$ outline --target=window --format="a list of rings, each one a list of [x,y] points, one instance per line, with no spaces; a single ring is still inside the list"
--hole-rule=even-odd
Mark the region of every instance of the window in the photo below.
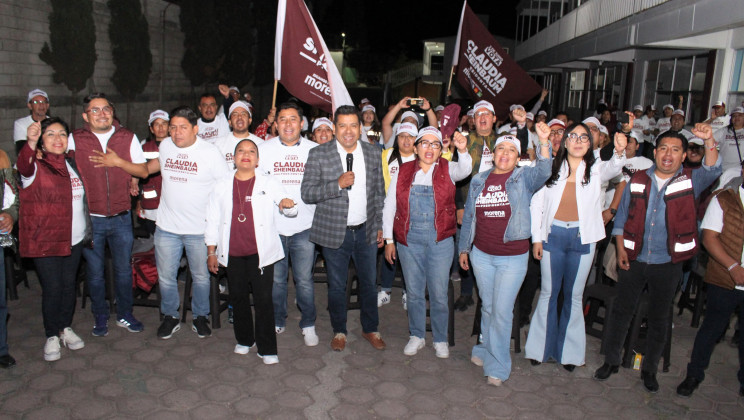
[[[704,107],[706,100],[703,95],[705,85],[708,56],[703,54],[698,56],[674,58],[675,59],[649,61],[647,66],[644,87],[643,106],[654,104],[659,110],[666,104],[672,104],[675,108],[679,106],[681,96],[682,108],[686,111],[688,123],[702,121],[707,118],[707,111]]]

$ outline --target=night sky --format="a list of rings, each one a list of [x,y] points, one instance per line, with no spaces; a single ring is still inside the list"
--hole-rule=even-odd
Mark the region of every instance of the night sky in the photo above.
[[[424,1],[378,0],[354,1],[344,0],[305,0],[330,49],[341,48],[341,33],[346,32],[346,45],[376,53],[405,50],[409,58],[420,59],[423,50],[421,40],[456,35],[462,8],[463,2],[458,0],[428,0]],[[513,38],[516,26],[516,18],[515,6],[518,0],[470,0],[469,5],[477,15],[489,15],[489,29],[492,34]]]

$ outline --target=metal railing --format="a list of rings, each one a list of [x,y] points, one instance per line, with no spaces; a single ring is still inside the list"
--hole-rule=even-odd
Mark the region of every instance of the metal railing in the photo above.
[[[542,30],[518,45],[515,52],[515,60],[520,60],[575,38],[579,37],[627,17],[641,12],[666,2],[670,0],[592,0],[567,13],[557,20]]]

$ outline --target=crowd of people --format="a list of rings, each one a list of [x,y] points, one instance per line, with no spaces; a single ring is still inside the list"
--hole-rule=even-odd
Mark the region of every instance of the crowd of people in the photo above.
[[[333,351],[344,351],[347,338],[347,283],[351,260],[357,275],[362,336],[376,349],[384,351],[378,308],[392,301],[392,285],[399,267],[405,286],[401,300],[408,315],[409,339],[402,352],[411,357],[426,347],[427,298],[435,357],[448,358],[448,282],[460,281],[460,293],[454,308],[464,311],[480,299],[480,335],[469,360],[481,368],[488,384],[499,386],[510,377],[512,323],[530,324],[524,355],[534,365],[557,362],[570,372],[585,364],[586,346],[583,299],[585,286],[603,275],[596,258],[606,250],[616,255],[617,299],[606,319],[605,362],[593,376],[602,382],[618,371],[623,345],[642,293],[648,293],[647,340],[640,375],[647,391],[658,392],[657,365],[672,328],[670,315],[674,297],[703,246],[710,257],[707,264],[707,315],[697,335],[685,378],[676,392],[689,397],[703,379],[715,343],[723,336],[734,310],[744,317],[744,191],[742,187],[744,140],[744,106],[727,113],[723,102],[713,103],[711,119],[687,126],[683,100],[662,106],[663,117],[656,121],[654,104],[622,112],[600,101],[595,115],[576,122],[560,110],[551,117],[543,107],[546,90],[529,113],[522,104],[512,104],[507,121],[500,121],[491,103],[482,100],[464,109],[452,104],[434,107],[427,99],[406,97],[389,107],[382,119],[368,99],[308,119],[296,99],[277,105],[259,124],[249,95],[222,84],[218,94],[206,93],[199,98],[198,113],[186,106],[150,113],[148,138],[143,141],[116,119],[114,104],[101,92],[84,98],[83,127],[71,132],[65,120],[49,115],[49,96],[39,88],[28,93],[29,116],[16,121],[17,179],[6,155],[0,154],[3,186],[0,228],[4,236],[17,227],[20,256],[32,259],[42,288],[42,312],[46,339],[42,356],[48,361],[58,360],[64,351],[84,348],[84,340],[72,329],[78,266],[83,258],[94,318],[93,337],[108,335],[109,312],[104,289],[104,257],[108,246],[115,280],[116,325],[136,334],[146,329],[133,315],[131,262],[134,220],[153,236],[163,319],[156,335],[167,340],[180,330],[178,277],[184,253],[193,282],[191,329],[201,338],[210,336],[210,276],[226,279],[238,355],[254,352],[267,364],[278,364],[277,336],[287,332],[287,304],[290,268],[300,315],[299,330],[307,346],[317,346],[314,270],[318,258],[325,260]],[[12,367],[4,321],[0,330],[0,366]],[[744,366],[744,343],[738,342],[740,363]],[[2,294],[0,319],[8,314]],[[744,367],[738,376],[744,397]]]

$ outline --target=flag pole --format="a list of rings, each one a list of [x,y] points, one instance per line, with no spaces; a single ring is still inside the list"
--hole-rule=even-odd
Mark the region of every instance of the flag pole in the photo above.
[[[453,76],[455,73],[455,66],[452,66],[447,87],[447,92],[449,92],[451,88],[451,84]]]
[[[272,98],[272,103],[271,108],[273,108],[275,107],[277,91],[278,81],[277,79],[274,79],[273,93]]]

